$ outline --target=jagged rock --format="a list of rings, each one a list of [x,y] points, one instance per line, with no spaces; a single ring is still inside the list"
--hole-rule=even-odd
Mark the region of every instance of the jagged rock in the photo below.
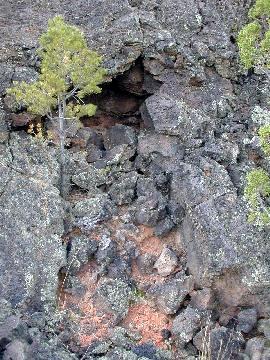
[[[14,70],[12,66],[7,64],[2,64],[1,62],[0,73],[0,94],[3,95],[8,87],[9,87],[11,83]]]
[[[207,131],[202,131],[212,125],[212,120],[200,111],[192,108],[182,101],[178,101],[171,98],[167,95],[163,95],[155,94],[148,98],[141,109],[142,117],[147,128],[153,129],[158,133],[169,135],[174,135],[179,137],[182,143],[189,145],[194,143],[193,139],[200,138],[207,135]]]
[[[260,319],[258,322],[258,327],[257,327],[259,332],[263,333],[266,338],[270,340],[270,319]]]
[[[103,266],[107,266],[112,262],[113,262],[116,256],[117,250],[117,246],[115,242],[110,239],[110,238],[104,235],[100,240],[98,250],[95,256],[97,263]]]
[[[257,310],[254,308],[250,308],[252,309],[247,309],[241,310],[237,317],[238,324],[237,325],[236,330],[239,331],[246,333],[249,333],[255,326],[257,322]]]
[[[36,81],[38,77],[38,73],[37,72],[34,68],[30,67],[24,67],[16,66],[14,70],[14,73],[12,77],[12,81],[16,81],[21,82],[21,81],[32,82]]]
[[[117,175],[116,179],[114,179],[109,191],[110,196],[113,201],[118,205],[120,205],[132,203],[135,197],[136,186],[137,182],[138,176],[137,172],[134,171],[126,173]]]
[[[126,144],[132,146],[136,146],[137,139],[136,138],[136,133],[134,129],[124,125],[118,124],[108,129],[104,137],[104,145],[107,150],[109,150],[116,146]]]
[[[113,330],[110,335],[110,339],[112,343],[118,347],[126,349],[130,349],[134,344],[134,340],[135,341],[140,339],[138,337],[134,335],[134,333],[122,327],[118,326],[116,326]]]
[[[72,237],[70,249],[68,253],[67,264],[67,266],[69,273],[76,273],[81,267],[82,266],[88,262],[93,255],[94,255],[98,248],[97,242],[88,238],[85,236],[78,236],[73,238]]]
[[[55,303],[58,283],[58,271],[65,263],[65,250],[61,240],[63,229],[64,206],[58,190],[55,186],[58,180],[58,165],[53,155],[46,146],[30,137],[23,137],[13,133],[6,149],[6,156],[0,159],[2,169],[9,167],[0,198],[0,217],[1,231],[0,238],[1,246],[0,275],[1,281],[0,290],[1,296],[6,297],[15,306],[27,306],[41,309]]]
[[[185,213],[185,209],[179,204],[173,200],[170,200],[167,207],[167,210],[171,220],[172,220],[175,225],[179,225],[182,221],[184,217]]]
[[[9,360],[13,359],[20,360],[25,360],[29,359],[30,353],[30,345],[25,342],[23,342],[19,340],[14,340],[6,346],[6,350],[4,352],[2,359],[5,360]]]
[[[200,311],[191,307],[187,307],[183,312],[176,316],[176,317],[173,321],[172,330],[172,334],[177,337],[177,341],[181,344],[185,344],[189,342],[202,325],[202,317]]]
[[[72,212],[76,219],[77,224],[81,227],[87,229],[91,229],[97,222],[105,220],[111,218],[112,214],[115,212],[115,208],[108,196],[104,194],[100,194],[95,197],[82,200],[77,202],[75,206],[73,207]]]
[[[119,145],[114,147],[110,150],[105,153],[104,158],[104,164],[108,166],[117,165],[123,166],[122,164],[126,163],[127,162],[134,156],[136,149],[126,144],[122,144],[124,145]],[[130,171],[132,169],[128,168],[127,167],[126,171]]]
[[[213,309],[214,305],[215,305],[214,300],[214,296],[213,291],[209,288],[205,288],[201,290],[199,290],[197,291],[192,294],[191,297],[190,305],[194,308],[201,310]]]
[[[9,135],[8,129],[6,121],[7,116],[5,112],[2,108],[2,104],[0,100],[0,144],[1,144],[5,143],[8,139]]]
[[[71,177],[73,183],[74,183],[78,186],[83,189],[88,190],[93,193],[99,192],[98,191],[97,187],[103,184],[106,183],[106,171],[105,171],[101,169],[97,169],[93,166],[89,164],[88,164],[87,168],[82,171],[77,171],[77,173]]]
[[[161,194],[156,192],[149,198],[145,196],[141,196],[137,199],[136,204],[135,216],[135,220],[138,224],[142,224],[152,226],[158,225],[158,222],[166,216],[166,206],[167,202]]]
[[[129,307],[129,302],[131,298],[132,293],[130,287],[124,282],[116,279],[112,280],[106,280],[99,284],[94,296],[95,305],[105,313],[108,313],[114,316],[116,323],[123,319],[127,314]]]
[[[245,352],[250,358],[255,360],[258,359],[263,359],[262,354],[263,356],[264,346],[265,341],[263,338],[259,337],[256,337],[249,339],[246,344],[245,351]]]
[[[173,172],[171,187],[171,199],[179,204],[180,204],[189,208],[200,204],[209,200],[227,193],[234,193],[234,189],[231,181],[224,167],[213,160],[200,157],[195,160],[195,164],[186,163],[182,163],[177,171]]]
[[[205,351],[210,360],[215,360],[218,353],[223,354],[224,358],[228,358],[233,357],[238,355],[243,348],[245,342],[243,337],[240,332],[228,329],[224,327],[219,327],[212,329],[208,327],[203,329],[194,337],[193,342],[197,349],[201,351]]]
[[[220,288],[220,300],[232,305],[237,303],[246,302],[246,294],[255,287],[260,286],[267,286],[267,280],[269,268],[266,263],[265,254],[267,244],[264,239],[264,234],[246,223],[246,217],[247,211],[244,203],[240,200],[238,200],[235,194],[227,194],[201,203],[190,210],[181,225],[182,240],[187,251],[187,264],[192,274],[194,274],[197,283],[208,286],[213,278],[219,275],[227,269],[235,269],[234,272],[235,281],[240,282],[242,297],[235,293],[231,292],[229,297],[222,295],[226,292],[223,282]],[[259,267],[261,269],[254,277],[254,272],[258,265],[254,253],[262,255]],[[261,300],[267,305],[267,295],[262,295]],[[229,271],[227,276],[232,277]]]
[[[237,158],[239,154],[239,146],[235,143],[227,141],[220,139],[215,139],[214,141],[208,142],[206,144],[203,149],[203,154],[212,158],[218,162],[221,162],[227,164],[234,164],[237,162]]]
[[[175,223],[168,217],[166,217],[166,218],[159,221],[155,227],[154,232],[156,236],[164,236],[170,232],[175,226]]]
[[[192,276],[187,277],[183,276],[178,279],[177,278],[160,284],[154,284],[149,288],[148,293],[153,299],[156,305],[162,313],[167,314],[175,314],[180,307],[183,302],[185,298],[193,289],[194,281]]]
[[[148,254],[141,254],[141,255],[137,257],[136,261],[139,271],[144,274],[149,274],[153,273],[154,268],[154,264],[156,260],[156,258],[154,255]]]
[[[175,156],[178,152],[183,151],[183,147],[180,145],[180,141],[177,137],[161,134],[154,133],[154,132],[145,131],[141,132],[138,138],[138,153],[146,157],[147,157],[153,153],[159,153],[166,157],[170,157]]]
[[[159,257],[155,263],[154,266],[157,270],[160,276],[165,276],[165,277],[169,275],[174,271],[177,266],[178,262],[178,259],[174,251],[169,248],[165,245]]]
[[[104,154],[105,153],[96,146],[96,145],[91,144],[87,146],[87,150],[88,154],[86,158],[86,161],[89,163],[93,163],[98,161],[101,160]]]

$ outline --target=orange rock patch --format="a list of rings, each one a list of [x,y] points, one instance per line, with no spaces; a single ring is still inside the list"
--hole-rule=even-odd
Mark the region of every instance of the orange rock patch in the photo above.
[[[151,341],[158,347],[162,348],[166,348],[161,332],[164,329],[170,330],[172,325],[171,320],[169,317],[156,310],[156,309],[151,307],[146,303],[138,303],[130,306],[128,314],[120,325],[131,331],[135,331],[140,333],[141,337],[140,343]]]

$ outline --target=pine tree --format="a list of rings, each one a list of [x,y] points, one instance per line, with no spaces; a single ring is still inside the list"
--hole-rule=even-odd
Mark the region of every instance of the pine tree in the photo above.
[[[38,54],[41,60],[40,73],[38,80],[32,83],[20,82],[14,82],[13,87],[7,90],[7,93],[14,96],[18,104],[25,106],[28,112],[46,117],[52,121],[56,121],[58,129],[60,144],[60,191],[63,196],[63,176],[65,164],[65,155],[66,121],[71,119],[76,120],[83,116],[91,116],[95,114],[96,106],[92,104],[84,104],[83,99],[86,95],[102,92],[99,85],[102,81],[106,72],[101,66],[101,57],[95,52],[90,50],[87,45],[87,42],[83,34],[77,27],[67,24],[64,20],[62,16],[57,16],[48,21],[48,28],[46,32],[42,34],[39,40],[40,46],[38,50]]]
[[[269,76],[268,72],[270,68],[270,59],[269,55],[270,45],[270,0],[257,0],[254,6],[250,9],[249,14],[250,23],[244,26],[240,32],[238,38],[238,43],[241,61],[246,69],[253,67],[259,68],[262,71]],[[247,176],[247,184],[245,190],[245,196],[250,205],[249,220],[259,225],[266,225],[270,224],[270,207],[266,204],[270,197],[270,175],[264,170],[260,168],[249,172]],[[270,156],[270,117],[269,122],[263,126],[261,126],[258,132],[262,148],[266,156]]]

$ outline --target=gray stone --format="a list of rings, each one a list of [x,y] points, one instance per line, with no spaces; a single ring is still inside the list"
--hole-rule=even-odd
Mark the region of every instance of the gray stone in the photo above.
[[[24,81],[28,83],[30,83],[36,81],[38,78],[38,74],[36,70],[34,68],[30,67],[17,67],[19,66],[15,67],[13,76],[12,77],[12,81],[17,81],[19,82]]]
[[[115,242],[105,235],[103,235],[99,243],[99,246],[97,252],[95,256],[97,263],[104,266],[108,266],[111,262],[113,262],[116,256],[117,252],[117,246]]]
[[[7,116],[5,112],[2,107],[2,103],[0,100],[0,144],[1,144],[5,143],[8,139],[9,138],[9,134],[6,120],[7,118]]]
[[[213,141],[207,142],[203,149],[203,154],[212,158],[218,162],[221,162],[227,164],[236,164],[239,153],[239,146],[235,143],[221,139],[216,139]]]
[[[118,205],[130,204],[134,200],[135,196],[136,187],[138,176],[137,172],[133,171],[131,172],[122,174],[120,173],[113,182],[110,188],[109,193],[110,196],[113,201]]]
[[[249,333],[255,326],[257,322],[257,310],[254,308],[249,308],[251,309],[247,309],[241,310],[237,317],[238,323],[236,329],[237,331],[241,331],[245,333]]]
[[[171,187],[171,199],[181,205],[189,208],[210,200],[210,198],[214,198],[229,193],[234,193],[233,185],[224,167],[213,160],[200,157],[191,161],[195,163],[183,163],[180,165],[178,170],[173,173]]]
[[[243,337],[240,333],[233,330],[228,329],[224,327],[217,327],[213,329],[208,327],[201,330],[194,338],[193,342],[199,351],[205,351],[210,360],[214,360],[217,358],[217,354],[222,354],[226,359],[233,358],[238,355],[243,348],[245,342]]]
[[[172,334],[177,337],[177,340],[181,343],[185,344],[192,340],[193,336],[195,335],[196,331],[198,331],[202,324],[201,321],[201,316],[200,312],[196,309],[194,309],[191,307],[187,307],[183,312],[176,316],[176,317],[173,321],[172,330]]]
[[[156,94],[148,98],[145,102],[145,104],[142,108],[142,117],[147,127],[154,130],[158,133],[170,135],[178,135],[182,142],[188,145],[192,145],[194,138],[198,138],[207,134],[201,134],[201,129],[207,126],[209,127],[212,123],[211,119],[200,111],[189,107],[187,104],[182,101],[178,101],[171,98],[169,96]]]
[[[77,272],[81,267],[82,266],[86,264],[95,253],[97,250],[98,246],[96,241],[90,239],[85,236],[78,236],[71,239],[71,247],[68,253],[67,266],[69,273],[73,274]]]
[[[184,217],[185,213],[185,208],[173,200],[170,200],[167,207],[167,210],[169,214],[171,219],[175,225],[179,225],[182,221]]]
[[[3,356],[3,360],[9,360],[13,359],[20,360],[28,360],[30,355],[30,348],[29,344],[26,343],[19,340],[15,340],[13,341],[7,345],[6,349],[4,352]]]
[[[146,157],[150,156],[153,153],[159,153],[166,157],[170,157],[175,156],[178,152],[182,150],[179,139],[176,137],[157,133],[153,132],[145,131],[139,134],[138,141],[138,153]]]
[[[141,254],[141,255],[137,257],[136,261],[138,268],[141,273],[148,274],[152,274],[154,271],[154,264],[156,260],[156,256],[149,254]]]
[[[201,290],[198,290],[191,295],[191,298],[190,305],[194,308],[202,310],[213,309],[215,305],[214,298],[214,294],[211,288],[205,288]]]
[[[168,234],[175,226],[175,223],[168,217],[165,218],[159,221],[155,227],[154,232],[156,236],[164,236]]]
[[[263,338],[257,337],[256,337],[249,339],[246,344],[245,351],[245,353],[253,360],[258,360],[262,359],[262,355],[264,348],[264,344],[265,340]]]
[[[172,250],[166,246],[164,246],[162,251],[159,257],[155,263],[154,266],[157,270],[159,274],[160,275],[165,277],[169,275],[174,271],[177,266],[178,262],[178,259],[176,255],[173,250]]]
[[[129,307],[129,302],[131,299],[131,295],[132,295],[130,287],[124,282],[120,280],[115,279],[113,280],[105,280],[99,284],[94,296],[94,300],[97,307],[101,309],[104,313],[108,313],[114,315],[116,323],[124,318],[127,314]]]
[[[0,167],[9,169],[5,174],[0,199],[0,223],[1,228],[0,241],[1,245],[0,266],[1,280],[0,290],[1,296],[6,297],[15,306],[28,306],[36,308],[43,308],[55,304],[58,284],[58,271],[65,263],[65,249],[62,243],[61,236],[63,232],[64,204],[55,185],[58,181],[58,165],[53,155],[44,144],[30,137],[21,137],[17,134],[13,134],[6,149],[6,156],[0,158]]]
[[[88,167],[83,171],[76,174],[71,177],[73,183],[74,183],[81,188],[93,192],[98,191],[97,187],[105,183],[106,181],[106,172],[102,170],[98,169],[97,169],[93,166],[89,164],[88,163]]]
[[[86,229],[90,229],[97,223],[111,217],[115,210],[114,206],[110,199],[104,194],[100,194],[95,197],[82,200],[77,202],[75,206],[73,207],[72,211],[78,225],[79,226]]]
[[[259,332],[263,333],[266,338],[270,340],[270,319],[261,319],[258,321],[258,325],[257,328]]]
[[[194,285],[194,281],[192,276],[183,276],[178,279],[169,280],[163,283],[159,284],[155,284],[150,287],[148,291],[149,296],[153,299],[156,305],[162,313],[167,314],[175,314],[183,303],[186,297],[193,289]]]
[[[6,63],[1,63],[0,68],[0,94],[3,95],[8,87],[10,87],[12,79],[13,73],[14,73],[14,69],[12,65],[4,64]]]
[[[111,149],[116,146],[126,144],[132,146],[136,146],[137,141],[136,137],[136,133],[134,129],[130,127],[124,125],[118,124],[108,129],[104,137],[104,143],[105,147],[107,150]]]

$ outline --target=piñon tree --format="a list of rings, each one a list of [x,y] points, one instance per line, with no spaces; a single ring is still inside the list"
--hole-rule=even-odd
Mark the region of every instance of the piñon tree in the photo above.
[[[38,54],[41,60],[40,73],[38,80],[32,83],[20,82],[14,82],[13,87],[7,90],[7,93],[13,95],[17,103],[26,107],[28,112],[42,116],[56,122],[58,130],[60,147],[60,189],[61,195],[63,190],[63,178],[65,159],[65,144],[67,125],[66,127],[67,120],[78,119],[83,116],[91,116],[95,114],[96,106],[92,104],[85,104],[82,99],[87,95],[101,92],[99,85],[102,81],[106,72],[101,66],[101,57],[95,52],[90,50],[87,45],[87,42],[83,34],[77,27],[67,24],[62,16],[57,16],[49,21],[47,31],[40,36]]]
[[[256,67],[263,71],[265,74],[269,75],[270,65],[270,0],[257,0],[255,4],[249,11],[249,16],[250,22],[241,29],[238,38],[238,43],[241,61],[245,68],[248,69],[252,67]],[[270,176],[264,169],[260,168],[251,171],[247,176],[247,184],[245,190],[245,195],[250,205],[249,220],[259,225],[265,225],[270,224],[270,208],[267,202],[270,198]],[[260,127],[258,134],[262,148],[266,156],[270,156],[270,117],[267,123]]]

